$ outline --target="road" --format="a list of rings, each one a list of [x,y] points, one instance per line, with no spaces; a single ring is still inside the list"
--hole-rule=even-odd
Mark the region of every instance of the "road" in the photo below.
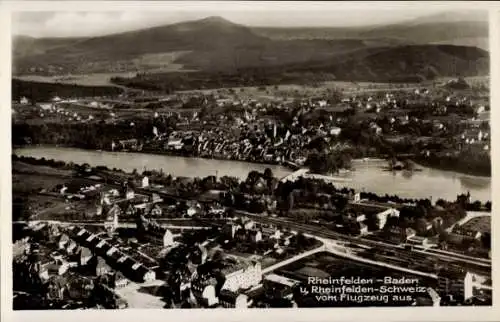
[[[488,270],[491,272],[491,260],[481,258],[477,258],[454,253],[444,253],[432,251],[423,251],[419,249],[406,250],[404,245],[397,245],[384,242],[371,240],[361,237],[351,236],[339,233],[326,228],[310,225],[302,224],[285,220],[284,219],[265,216],[238,210],[234,214],[241,216],[245,216],[260,221],[282,226],[306,233],[310,233],[319,237],[323,237],[341,241],[349,242],[360,247],[364,247],[368,246],[377,249],[389,249],[399,253],[410,254],[415,254],[419,253],[443,262],[452,262],[474,268],[478,267],[481,272]],[[172,196],[159,192],[155,192],[161,197],[173,198]],[[143,190],[144,193],[151,193],[150,189]]]
[[[263,269],[262,270],[262,274],[266,274],[271,272],[282,267],[306,257],[310,256],[317,253],[327,251],[325,245],[316,248],[305,252],[294,256],[285,260],[272,265]]]
[[[315,236],[348,243],[356,247],[366,248],[369,247],[374,254],[386,250],[390,250],[395,255],[392,255],[394,259],[403,259],[408,261],[409,267],[412,261],[419,259],[429,259],[435,263],[441,263],[452,264],[472,270],[481,274],[491,275],[491,260],[481,258],[477,258],[449,252],[445,253],[435,250],[426,250],[416,247],[407,250],[404,245],[396,245],[380,241],[369,240],[362,237],[356,237],[343,234],[321,227],[293,222],[283,219],[254,214],[243,211],[236,211],[235,214],[239,216],[245,216],[261,222],[269,223],[282,226],[294,230],[311,234]],[[195,198],[183,198],[149,188],[137,188],[136,192],[143,194],[150,195],[154,193],[164,198],[188,201]],[[104,173],[100,175],[114,177],[108,173]],[[433,271],[433,267],[428,268]]]

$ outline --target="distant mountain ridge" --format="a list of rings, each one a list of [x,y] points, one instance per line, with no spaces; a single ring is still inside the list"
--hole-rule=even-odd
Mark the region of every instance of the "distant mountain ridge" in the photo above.
[[[138,71],[160,72],[173,66],[179,70],[188,70],[233,72],[247,68],[281,68],[327,70],[344,78],[352,77],[357,79],[370,78],[378,79],[414,75],[471,76],[488,74],[489,54],[474,43],[482,37],[488,37],[487,23],[480,21],[453,21],[435,22],[436,18],[386,26],[351,28],[252,28],[233,23],[220,17],[209,17],[203,19],[97,37],[79,38],[37,38],[18,36],[13,39],[14,60],[13,65],[14,74],[40,74],[53,75],[75,73]],[[466,46],[461,45],[466,40]]]
[[[371,27],[351,27],[347,28],[335,27],[278,28],[272,27],[260,27],[252,29],[256,34],[276,40],[295,39],[337,39],[341,38],[362,39],[383,39],[403,42],[407,44],[430,44],[434,43],[477,46],[482,49],[488,50],[489,23],[487,19],[481,19],[477,16],[465,17],[461,20],[453,15],[444,15],[439,15],[412,20],[406,23],[395,24]],[[462,39],[466,40],[466,43],[461,43]]]

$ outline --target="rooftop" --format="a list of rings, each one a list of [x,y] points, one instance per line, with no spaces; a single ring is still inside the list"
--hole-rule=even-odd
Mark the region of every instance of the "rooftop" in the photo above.
[[[231,256],[226,256],[223,261],[224,266],[221,271],[224,275],[228,275],[246,268],[252,265],[251,261],[249,261],[241,257]]]
[[[269,281],[284,285],[289,287],[293,287],[295,285],[299,283],[299,281],[288,278],[280,275],[274,274],[268,274],[270,275],[266,275],[264,279],[267,281]]]

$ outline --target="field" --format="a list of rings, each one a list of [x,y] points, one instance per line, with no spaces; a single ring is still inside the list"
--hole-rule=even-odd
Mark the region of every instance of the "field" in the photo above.
[[[279,85],[257,86],[221,88],[202,90],[181,91],[180,93],[202,93],[206,95],[211,94],[221,94],[228,97],[246,100],[258,100],[262,102],[271,101],[278,99],[282,99],[284,101],[292,101],[296,98],[311,97],[327,97],[338,90],[343,91],[354,91],[364,87],[368,88],[368,83],[361,85],[357,83],[347,82],[340,82],[331,81],[329,82],[323,82],[317,86],[293,84]],[[389,87],[389,84],[377,84],[376,87]]]
[[[44,83],[48,83],[73,84],[84,86],[119,86],[110,82],[110,78],[118,76],[121,77],[134,77],[136,72],[124,72],[122,73],[97,73],[77,75],[55,76],[29,75],[15,76],[14,79],[18,79],[24,81],[31,81]]]
[[[483,233],[487,232],[488,233],[492,232],[491,231],[491,216],[483,216],[479,217],[476,217],[471,219],[464,223],[461,227],[462,227],[467,230],[476,231]]]
[[[321,97],[326,98],[337,91],[345,95],[351,95],[363,93],[378,92],[382,91],[386,92],[406,90],[407,91],[412,91],[418,88],[432,87],[434,84],[441,85],[450,80],[454,80],[457,78],[439,78],[433,82],[396,84],[392,83],[362,82],[336,81],[328,81],[320,82],[316,85],[294,84],[277,85],[219,88],[199,90],[179,91],[179,93],[221,94],[229,97],[241,99],[254,99],[264,101],[271,101],[277,99],[281,99],[291,101],[295,98],[310,97]],[[476,77],[465,77],[465,80],[471,85],[488,84],[489,77],[480,76]]]
[[[25,174],[35,174],[39,176],[60,176],[65,177],[63,176],[69,177],[73,175],[73,171],[71,170],[59,169],[47,166],[33,165],[23,162],[18,161],[14,162],[12,167],[13,171]],[[43,184],[44,180],[49,180],[50,183],[51,178],[42,177],[38,179],[41,179],[40,183]],[[31,182],[31,176],[29,180],[24,182],[29,182],[30,186],[34,181],[36,184],[36,176]],[[53,181],[57,179],[52,178]],[[22,176],[21,174],[16,176]]]
[[[27,174],[23,173],[23,174],[14,173],[12,179],[12,189],[14,194],[19,193],[19,194],[39,192],[42,189],[50,190],[56,187],[56,185],[67,183],[67,179],[64,178],[47,175]]]
[[[38,220],[75,220],[84,219],[91,216],[95,213],[95,204],[91,201],[78,201],[72,202],[68,201],[53,188],[59,185],[66,185],[69,191],[76,191],[83,185],[87,185],[95,182],[83,179],[71,178],[72,170],[57,169],[44,166],[35,166],[17,161],[13,163],[12,187],[14,208],[15,211],[14,218],[18,218],[23,214],[32,216]]]

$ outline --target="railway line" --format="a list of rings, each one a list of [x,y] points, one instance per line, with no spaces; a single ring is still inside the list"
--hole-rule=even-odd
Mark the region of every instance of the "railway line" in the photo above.
[[[362,249],[368,254],[382,256],[389,261],[401,264],[407,264],[407,267],[419,267],[421,270],[426,268],[430,272],[435,270],[435,265],[446,265],[466,268],[479,274],[486,275],[491,275],[491,261],[487,259],[475,258],[465,255],[446,252],[444,253],[432,250],[425,250],[417,248],[407,249],[404,244],[397,245],[379,241],[370,240],[365,238],[350,236],[335,232],[325,228],[304,224],[292,222],[283,219],[270,217],[265,217],[261,215],[252,214],[245,212],[237,211],[236,215],[246,216],[257,221],[278,225],[294,230],[324,238],[330,239],[345,243],[345,247],[353,246]]]
[[[394,262],[405,263],[410,267],[427,268],[428,271],[434,271],[436,265],[446,265],[459,268],[466,268],[472,271],[489,276],[491,275],[491,260],[483,258],[477,258],[461,254],[454,253],[433,249],[429,249],[412,245],[411,249],[407,249],[404,244],[393,244],[382,241],[372,240],[362,237],[351,236],[333,231],[325,227],[321,227],[289,221],[281,218],[265,216],[238,210],[234,212],[238,216],[245,216],[260,222],[277,225],[319,237],[333,240],[344,243],[344,247],[351,248],[365,249],[365,252],[381,256],[385,256],[386,260],[393,260]],[[165,199],[170,199],[187,201],[194,198],[185,198],[169,194],[156,189],[146,188],[137,188],[135,192],[143,194],[150,195],[154,193]],[[103,171],[100,175],[112,181],[119,181],[123,179],[123,176],[115,176],[111,175],[107,172]],[[118,182],[111,183],[106,179],[107,184],[113,186],[119,186]]]

